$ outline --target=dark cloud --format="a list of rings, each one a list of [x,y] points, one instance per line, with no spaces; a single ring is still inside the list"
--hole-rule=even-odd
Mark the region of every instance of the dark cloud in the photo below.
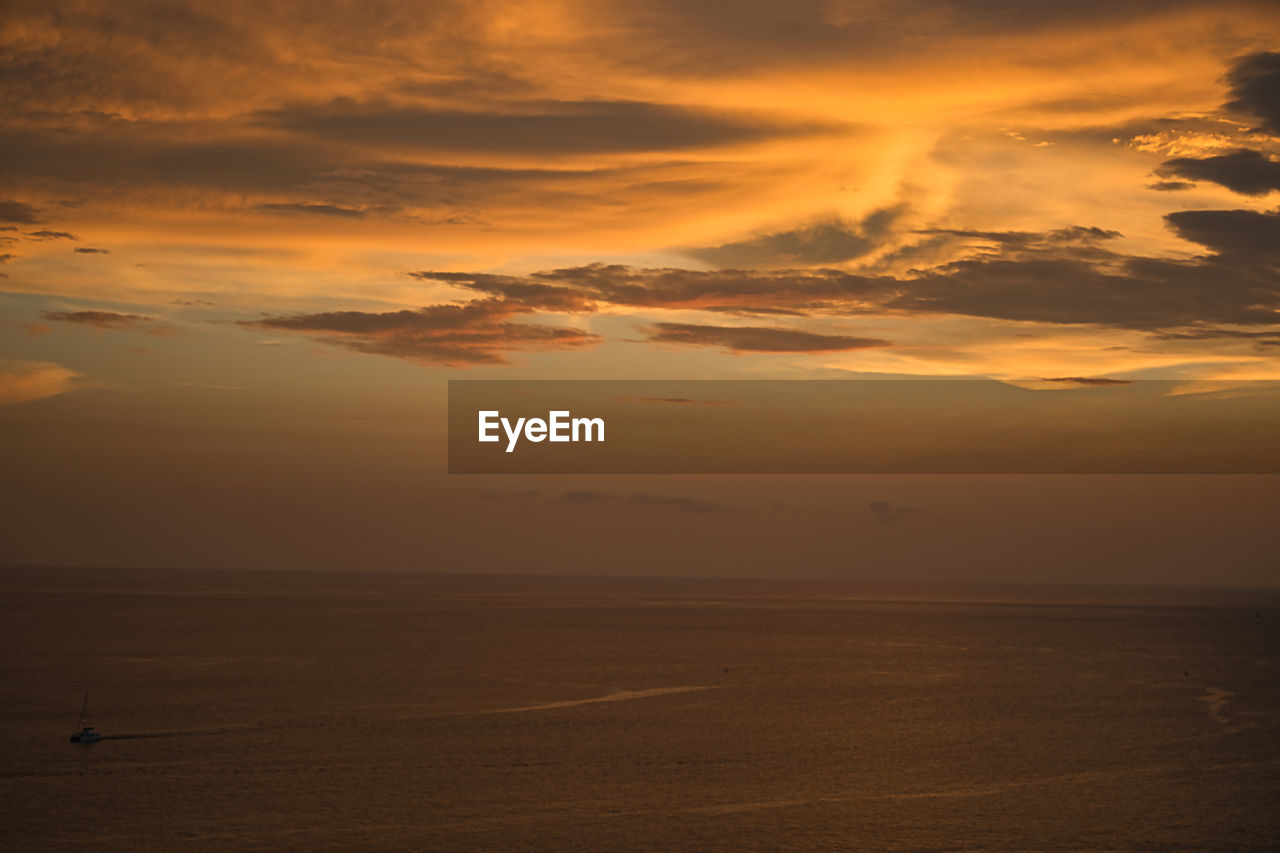
[[[256,122],[328,140],[419,150],[509,152],[529,154],[557,154],[675,150],[742,143],[780,137],[834,131],[835,125],[777,123],[757,116],[699,110],[662,104],[626,101],[526,101],[502,111],[483,112],[365,104],[343,99],[320,105],[304,105],[255,113]]]
[[[0,263],[6,263],[15,258],[17,256],[12,253],[2,253],[0,256]]]
[[[420,279],[447,282],[534,310],[583,312],[604,304],[651,309],[705,309],[719,312],[813,314],[848,316],[894,313],[941,313],[1058,324],[1087,324],[1156,331],[1203,323],[1274,325],[1280,303],[1280,213],[1242,210],[1179,211],[1166,216],[1166,224],[1181,237],[1205,247],[1206,253],[1189,259],[1148,258],[1115,253],[1105,246],[1119,233],[1089,226],[1042,232],[929,231],[931,237],[975,239],[988,247],[983,253],[901,277],[864,275],[831,269],[763,271],[743,270],[706,271],[597,264],[511,276],[455,272],[415,272]],[[667,323],[655,325],[651,341],[723,346],[736,350],[787,352],[824,351],[886,345],[884,341],[818,334],[780,327],[740,327]]]
[[[1260,348],[1280,347],[1280,328],[1268,331],[1251,331],[1213,327],[1198,327],[1163,333],[1154,336],[1159,340],[1180,341],[1228,340],[1241,340],[1251,342]]]
[[[40,240],[66,239],[67,240],[78,241],[77,237],[67,232],[46,230],[38,230],[40,231],[26,232],[27,236]]]
[[[80,254],[109,254],[109,250],[102,248],[80,247],[76,247],[73,251]]]
[[[0,200],[0,222],[9,222],[27,225],[37,224],[40,220],[39,211],[33,206],[13,200]]]
[[[1103,377],[1054,377],[1052,378],[1046,378],[1042,381],[1061,383],[1067,385],[1092,386],[1118,386],[1131,384],[1131,380],[1121,380]]]
[[[770,352],[830,352],[888,346],[889,342],[881,339],[819,334],[800,330],[776,327],[735,327],[670,323],[656,323],[648,339],[653,342],[703,346],[720,346],[733,351]]]
[[[1257,265],[1274,268],[1280,261],[1280,211],[1264,212],[1249,210],[1194,210],[1176,212],[1166,215],[1165,221],[1183,238],[1205,246],[1217,254],[1218,267],[1226,266],[1235,267]]]
[[[1260,196],[1280,188],[1280,162],[1276,162],[1259,152],[1251,150],[1241,150],[1234,153],[1206,158],[1177,158],[1165,161],[1155,172],[1162,177],[1179,177],[1193,180],[1214,182],[1243,195]]]
[[[1181,211],[1165,216],[1167,224],[1182,237],[1211,249],[1210,255],[1184,261],[1101,254],[1094,257],[1072,255],[1007,260],[999,257],[957,261],[904,281],[902,293],[884,304],[893,310],[953,313],[1022,321],[1104,325],[1153,330],[1204,322],[1247,324],[1273,324],[1280,304],[1280,283],[1275,275],[1280,214],[1242,211]]]
[[[1132,0],[1122,3],[1093,0],[1070,4],[1036,4],[1007,0],[961,0],[886,2],[859,0],[803,0],[781,3],[771,0],[700,0],[696,4],[674,0],[651,0],[621,8],[633,10],[627,23],[633,37],[617,47],[619,59],[651,73],[654,69],[701,76],[758,74],[767,67],[863,67],[881,69],[896,58],[914,63],[937,47],[961,37],[1026,36],[1047,31],[1068,29],[1085,21],[1103,29],[1150,18],[1163,19],[1203,0]]]
[[[86,310],[82,311],[51,311],[43,312],[42,316],[48,320],[86,325],[101,329],[127,330],[136,327],[139,323],[151,322],[152,318],[147,316],[95,310]]]
[[[1164,192],[1171,192],[1187,190],[1196,187],[1195,183],[1184,181],[1158,181],[1147,185],[1146,188],[1150,190]]]
[[[690,191],[714,191],[730,187],[728,179],[717,181],[706,168],[675,161],[651,161],[585,168],[519,168],[422,162],[418,157],[400,157],[395,152],[309,137],[225,138],[233,130],[221,127],[185,127],[137,122],[122,126],[93,124],[70,132],[30,126],[0,126],[0,181],[8,186],[38,189],[54,182],[90,196],[136,196],[147,204],[163,203],[166,190],[177,194],[181,203],[188,203],[186,189],[215,194],[210,203],[235,208],[265,204],[267,211],[354,217],[339,210],[359,211],[367,217],[399,210],[432,218],[432,224],[475,222],[477,210],[527,205],[532,196],[547,209],[571,209],[576,216],[593,207],[614,213],[633,198],[686,200]]]
[[[690,249],[685,252],[690,257],[719,268],[796,267],[837,263],[861,257],[883,246],[892,234],[892,227],[905,211],[901,205],[877,210],[854,224],[838,218],[795,229],[778,232],[714,247]]]
[[[278,212],[311,214],[350,218],[360,218],[368,214],[366,210],[325,203],[269,203],[257,205],[257,209],[267,211]]]
[[[240,325],[253,328],[304,333],[316,336],[327,343],[366,353],[396,357],[420,363],[458,366],[506,363],[504,353],[511,351],[562,349],[594,345],[600,336],[577,329],[513,322],[514,317],[533,313],[531,308],[496,298],[455,305],[435,305],[420,309],[378,313],[355,311],[343,311],[269,317],[254,321],[241,321]]]
[[[1261,129],[1274,134],[1280,134],[1280,52],[1260,52],[1243,57],[1237,61],[1227,76],[1232,98],[1225,106],[1229,109],[1262,119]]]
[[[1123,236],[1119,231],[1103,229],[1095,226],[1073,226],[1044,232],[998,231],[983,231],[959,229],[919,229],[913,233],[929,235],[945,235],[976,240],[996,244],[1002,247],[1020,249],[1043,249],[1074,245],[1090,246]]]
[[[699,310],[718,313],[724,313],[739,316],[789,316],[800,317],[807,316],[805,312],[793,309],[758,306],[754,307],[736,306],[717,306],[700,306]]]
[[[806,309],[837,305],[847,314],[860,303],[870,304],[897,286],[897,280],[826,269],[769,272],[736,270],[698,271],[676,268],[636,268],[623,265],[592,264],[539,272],[523,277],[455,272],[420,271],[410,274],[421,279],[451,283],[479,292],[520,300],[523,304],[555,310],[584,310],[596,303],[652,308],[710,308],[721,312],[798,313]]]

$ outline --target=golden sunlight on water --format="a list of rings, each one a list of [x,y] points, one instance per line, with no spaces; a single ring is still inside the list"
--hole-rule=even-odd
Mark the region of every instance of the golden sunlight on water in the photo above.
[[[1279,606],[1274,593],[981,586],[907,586],[777,582],[465,578],[304,574],[10,571],[4,575],[3,789],[6,845],[15,850],[834,849],[1231,849],[1267,847],[1280,829],[1272,805],[1280,794]],[[89,719],[105,737],[89,747],[67,744],[84,688],[90,688]]]

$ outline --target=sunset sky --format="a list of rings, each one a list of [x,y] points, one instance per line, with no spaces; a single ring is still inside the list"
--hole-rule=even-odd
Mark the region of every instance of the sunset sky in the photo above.
[[[1157,549],[1138,570],[1098,569],[1089,578],[1156,581],[1172,559],[1179,582],[1224,580],[1203,564],[1235,542],[1228,582],[1277,583],[1265,527],[1280,491],[1271,479],[1075,486],[1042,482],[802,482],[697,480],[508,482],[443,476],[444,380],[451,378],[850,378],[870,374],[1037,378],[1280,379],[1280,8],[1270,2],[756,2],[191,2],[8,4],[0,23],[0,429],[6,437],[4,505],[16,532],[0,548],[1,562],[492,570],[592,570],[600,560],[561,552],[525,563],[527,553],[584,526],[598,555],[658,527],[696,551],[669,573],[759,573],[799,538],[827,556],[865,532],[866,572],[923,572],[961,550],[959,575],[1018,577],[1030,555],[1061,551],[1062,521],[1089,529],[1090,549],[1133,557],[1138,537]],[[1008,513],[1032,505],[1039,534],[1011,532]],[[867,502],[900,494],[907,508],[887,522]],[[656,545],[628,551],[624,569],[663,559]],[[989,560],[967,536],[976,529],[1002,541]],[[746,528],[770,532],[776,553],[742,540]],[[933,524],[929,545],[894,531]],[[1073,576],[1064,562],[1046,577]]]

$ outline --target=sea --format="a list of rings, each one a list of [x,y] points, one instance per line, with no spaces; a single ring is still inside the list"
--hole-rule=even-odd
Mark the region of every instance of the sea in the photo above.
[[[884,582],[12,568],[0,570],[0,848],[13,851],[752,851],[1139,851],[1280,849],[1280,591]],[[104,735],[96,744],[72,744],[87,691],[87,721]]]

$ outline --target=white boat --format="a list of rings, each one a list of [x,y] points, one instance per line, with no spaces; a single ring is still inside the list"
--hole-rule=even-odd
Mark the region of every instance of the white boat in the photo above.
[[[70,736],[70,742],[75,743],[93,743],[99,741],[103,736],[96,731],[94,727],[85,725],[85,721],[87,716],[87,706],[88,694],[86,690],[80,716],[81,731],[75,733]]]

